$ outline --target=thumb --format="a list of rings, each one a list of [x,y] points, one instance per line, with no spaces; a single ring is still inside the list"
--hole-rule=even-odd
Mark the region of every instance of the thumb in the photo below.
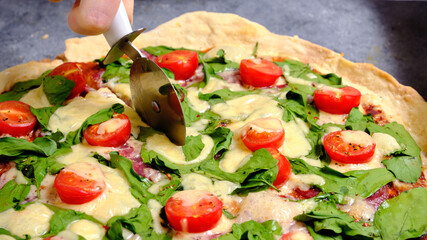
[[[74,32],[85,35],[95,35],[100,34],[108,30],[117,11],[121,0],[76,0],[76,1],[68,17],[68,22],[70,27]],[[128,15],[132,20],[133,5],[133,1],[124,1],[125,5]]]

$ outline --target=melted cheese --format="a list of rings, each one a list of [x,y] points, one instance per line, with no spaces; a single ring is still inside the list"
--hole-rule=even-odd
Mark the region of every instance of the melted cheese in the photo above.
[[[357,197],[345,197],[344,201],[348,203],[344,205],[337,205],[338,209],[344,212],[346,212],[351,216],[357,220],[373,221],[376,210],[375,207],[370,204],[364,199],[356,196]]]
[[[373,136],[372,136],[376,143],[376,149],[380,154],[384,155],[388,155],[396,151],[401,150],[401,147],[394,137],[393,137],[390,135],[382,133],[374,133]]]
[[[18,211],[11,209],[5,211],[0,213],[0,228],[4,228],[12,234],[19,236],[23,238],[27,235],[33,237],[37,237],[42,235],[48,231],[50,226],[49,222],[51,218],[54,213],[48,208],[42,204],[37,202],[33,204],[28,205],[24,210]]]
[[[65,135],[72,131],[77,130],[86,119],[100,110],[106,108],[111,107],[113,104],[118,103],[123,104],[125,108],[124,112],[129,118],[131,122],[132,132],[134,136],[138,135],[140,126],[147,126],[140,119],[137,113],[133,109],[128,106],[108,89],[102,88],[98,90],[89,92],[84,98],[80,97],[74,99],[65,106],[58,109],[51,117],[48,124],[48,128],[54,131],[59,130]]]
[[[305,134],[308,133],[309,129],[305,122],[299,119],[295,120],[297,121],[283,122],[282,123],[285,130],[285,140],[283,144],[279,149],[285,156],[294,158],[304,156],[308,154],[311,150],[311,146],[307,139],[306,140]]]
[[[244,120],[251,121],[260,118],[270,117],[274,117],[278,118],[282,116],[284,110],[277,106],[277,102],[270,97],[261,95],[247,95],[227,101],[224,103],[219,103],[212,106],[212,111],[220,115],[224,119],[235,121],[240,121]]]
[[[206,86],[200,91],[205,94],[208,93],[210,93],[214,91],[222,89],[227,88],[233,91],[247,91],[247,89],[243,87],[240,83],[230,83],[220,79],[213,77],[212,76]]]
[[[147,150],[152,150],[162,155],[172,162],[178,164],[183,164],[183,165],[195,163],[205,160],[211,151],[213,147],[214,143],[211,137],[206,135],[202,135],[202,141],[205,145],[199,156],[194,159],[190,161],[185,161],[185,156],[182,150],[182,146],[178,146],[171,142],[165,135],[160,135],[156,134],[146,139],[146,146]]]
[[[119,127],[122,125],[126,124],[127,120],[125,119],[117,118],[113,118],[100,124],[97,131],[98,134],[102,134],[114,132]]]
[[[193,109],[199,112],[204,112],[211,107],[207,101],[200,100],[198,96],[199,92],[199,91],[196,87],[192,87],[187,89],[187,93],[186,97],[188,98],[190,105]]]
[[[31,90],[23,96],[20,100],[21,101],[30,105],[35,108],[39,108],[48,107],[52,106],[49,102],[46,95],[43,90],[42,86],[39,87]]]
[[[64,164],[69,165],[75,163],[88,163],[96,165],[102,170],[102,174],[105,180],[106,188],[102,194],[97,198],[87,203],[78,205],[74,205],[63,203],[59,198],[53,185],[55,176],[49,175],[46,176],[42,183],[43,188],[41,190],[41,201],[63,208],[84,212],[94,217],[104,223],[114,216],[127,214],[131,208],[139,207],[140,203],[134,198],[130,192],[129,185],[126,179],[121,171],[117,169],[113,169],[98,163],[96,159],[92,157],[94,147],[83,144],[79,144],[72,147],[73,151],[69,154],[64,156],[58,157],[57,161]],[[82,171],[85,169],[77,169],[76,170]]]
[[[374,139],[368,134],[362,131],[345,131],[341,132],[341,137],[344,142],[349,143],[355,144],[360,146],[363,147],[374,144]]]
[[[161,224],[163,221],[161,217],[160,218],[161,211],[163,207],[159,202],[153,199],[150,199],[147,204],[147,205],[150,210],[153,220],[153,228],[154,232],[161,234],[163,234],[167,232],[167,231]]]
[[[327,123],[344,124],[348,115],[346,114],[332,114],[319,110],[319,118],[316,123],[320,125]]]
[[[105,229],[101,226],[91,221],[83,219],[84,220],[79,220],[72,223],[68,226],[68,230],[83,237],[88,240],[101,240],[102,238],[105,234]]]
[[[220,169],[223,171],[231,173],[236,171],[241,167],[249,160],[252,155],[252,151],[247,148],[242,141],[240,137],[240,134],[235,133],[232,140],[229,151],[225,152],[224,156],[221,160],[219,164]]]
[[[182,176],[182,180],[181,184],[182,184],[185,190],[197,190],[210,192],[218,196],[225,196],[229,194],[240,185],[227,181],[213,180],[205,176],[198,174],[194,173],[190,173]]]
[[[230,60],[234,62],[239,63],[244,59],[253,58],[252,53],[247,49],[240,46],[232,46],[224,45],[222,46],[217,46],[208,51],[204,56],[205,59],[213,58],[218,56],[217,53],[220,49],[224,50],[225,55],[225,59]]]

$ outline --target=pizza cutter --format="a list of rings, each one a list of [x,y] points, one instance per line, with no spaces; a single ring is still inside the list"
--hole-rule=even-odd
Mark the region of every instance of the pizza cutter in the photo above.
[[[122,0],[110,28],[104,35],[111,48],[103,61],[105,65],[115,61],[125,54],[133,61],[130,73],[130,87],[133,106],[142,119],[149,125],[155,129],[164,132],[171,141],[178,145],[184,145],[186,134],[185,121],[182,108],[177,93],[170,80],[156,63],[142,55],[139,49],[132,44],[132,41],[146,29],[144,27],[133,32]]]

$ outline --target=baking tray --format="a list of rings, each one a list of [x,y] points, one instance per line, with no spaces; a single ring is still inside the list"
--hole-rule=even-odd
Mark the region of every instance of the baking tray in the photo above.
[[[355,62],[369,62],[391,74],[402,84],[414,87],[427,100],[427,18],[427,2],[419,1],[385,1],[363,0],[329,0],[325,1],[311,0],[267,0],[263,1],[257,0],[227,0],[213,1],[191,0],[135,0],[134,26],[145,26],[150,30],[163,23],[186,12],[202,10],[216,12],[234,13],[265,26],[271,31],[278,34],[295,35],[343,54],[348,59]],[[64,39],[80,36],[68,29],[67,20],[68,12],[74,1],[66,0],[59,3],[53,3],[46,0],[18,0],[14,1],[0,0],[0,71],[15,65],[33,60],[53,58],[65,50]]]

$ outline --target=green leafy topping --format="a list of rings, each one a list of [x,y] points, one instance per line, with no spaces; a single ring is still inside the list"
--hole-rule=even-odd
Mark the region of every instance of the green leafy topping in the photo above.
[[[326,182],[322,185],[314,185],[319,188],[324,192],[345,195],[367,197],[374,193],[383,186],[394,180],[394,175],[385,168],[381,168],[366,170],[359,170],[342,173],[326,166],[321,168],[312,166],[300,159],[290,159],[292,170],[294,174],[315,174],[323,178]]]
[[[281,228],[279,224],[275,221],[271,220],[261,223],[256,222],[252,220],[245,222],[240,224],[234,223],[232,227],[232,232],[228,234],[222,236],[217,239],[222,240],[235,240],[254,239],[273,240],[277,238],[275,236],[281,236]]]
[[[238,217],[236,216],[235,216],[230,212],[227,210],[223,208],[222,211],[222,212],[226,218],[227,217],[229,219],[234,219]]]
[[[212,105],[230,100],[236,98],[248,95],[260,93],[256,90],[250,91],[233,91],[227,88],[223,89],[217,90],[211,93],[204,94],[200,92],[198,96],[200,98],[199,99],[203,100],[208,101],[210,105]]]
[[[162,133],[150,127],[142,127],[141,125],[140,130],[140,132],[137,138],[139,141],[146,142],[146,139],[149,137],[154,135],[155,134],[162,134]]]
[[[130,209],[129,213],[122,216],[116,216],[112,218],[108,221],[106,225],[108,228],[106,235],[107,239],[112,239],[119,240],[124,239],[123,234],[122,228],[125,228],[132,232],[132,233],[137,234],[143,239],[149,239],[158,240],[167,239],[171,239],[171,237],[167,235],[162,234],[158,234],[154,231],[153,226],[153,221],[151,213],[147,205],[143,204],[138,208]]]
[[[17,101],[21,99],[23,95],[27,93],[31,90],[38,87],[42,84],[42,81],[45,76],[51,72],[49,71],[44,72],[39,78],[31,80],[20,82],[15,83],[11,90],[0,95],[0,102],[8,101],[13,100]]]
[[[181,48],[174,48],[166,46],[161,45],[157,46],[152,46],[144,48],[142,49],[149,53],[153,55],[158,56],[166,54],[176,50],[189,50],[191,49]],[[192,50],[190,51],[195,51],[193,50]]]
[[[102,225],[102,223],[95,219],[95,218],[84,213],[72,210],[61,209],[53,206],[47,205],[46,206],[55,212],[53,216],[51,217],[50,222],[50,231],[43,235],[43,237],[54,236],[63,231],[67,229],[68,225],[75,221],[79,220],[83,220],[83,219],[91,221],[100,225]]]
[[[301,214],[293,218],[294,219],[305,223],[314,239],[371,239],[378,236],[378,232],[373,226],[363,226],[363,222],[355,222],[354,219],[347,214],[338,210],[335,203],[331,201],[332,202],[319,202],[315,209],[307,213]]]
[[[69,133],[68,134],[66,138],[66,142],[71,145],[77,144],[81,142],[82,134],[85,129],[91,125],[97,124],[103,122],[104,122],[112,118],[114,113],[123,113],[124,109],[123,105],[119,104],[114,104],[109,108],[103,109],[92,115],[85,120],[82,124],[79,129],[76,130]]]
[[[407,156],[395,156],[390,159],[382,161],[386,168],[394,174],[397,179],[403,182],[411,183],[415,183],[420,178],[421,174],[422,161],[419,157]]]
[[[47,76],[43,78],[43,85],[42,83],[44,93],[45,93],[48,100],[51,105],[59,105],[63,103],[67,98],[71,92],[75,85],[74,81],[68,80],[67,78],[57,75],[59,76]]]
[[[292,60],[286,60],[283,62],[274,62],[279,66],[283,67],[285,69],[284,74],[286,79],[287,74],[292,77],[301,79],[309,81],[336,87],[340,87],[342,83],[342,79],[334,74],[330,73],[331,74],[322,75],[317,73],[312,70],[310,66],[301,62]],[[289,72],[285,71],[289,68]]]
[[[23,153],[28,153],[37,154],[43,156],[49,156],[53,154],[57,149],[57,143],[53,140],[46,137],[41,138],[37,138],[32,142],[26,141],[28,140],[18,138],[10,137],[4,137],[0,139],[0,156],[17,156]]]
[[[22,238],[16,235],[11,234],[10,232],[3,228],[0,228],[0,236],[2,235],[6,235],[11,237],[17,240],[28,240],[29,237],[28,234],[26,238]]]
[[[123,58],[119,58],[119,59],[105,66],[105,71],[102,76],[102,78],[106,81],[113,79],[115,82],[124,83],[129,83],[130,81],[129,77],[130,73],[130,69],[132,64],[132,61],[128,59]]]
[[[11,180],[5,184],[0,190],[0,202],[3,204],[0,204],[0,212],[2,212],[16,206],[17,205],[23,201],[24,201],[30,190],[31,185],[27,184],[18,184],[13,180]]]
[[[185,158],[186,161],[190,161],[195,159],[195,158],[199,156],[205,145],[202,141],[202,135],[199,135],[195,136],[187,136],[185,140],[185,144],[182,148]]]
[[[225,50],[221,49],[217,51],[216,56],[208,59],[203,59],[203,62],[209,65],[213,70],[214,74],[228,70],[233,69],[239,69],[240,65],[241,64],[226,59],[225,54],[226,56]],[[204,57],[202,56],[198,55],[200,56],[198,57]]]
[[[253,50],[252,55],[254,57],[256,57],[258,49],[258,44],[259,44],[257,41],[256,43]]]
[[[423,188],[416,188],[402,193],[396,197],[385,201],[379,208],[375,215],[375,226],[379,229],[382,239],[402,239],[417,238],[426,233],[427,229],[427,205],[426,201],[427,197],[427,189]]]

